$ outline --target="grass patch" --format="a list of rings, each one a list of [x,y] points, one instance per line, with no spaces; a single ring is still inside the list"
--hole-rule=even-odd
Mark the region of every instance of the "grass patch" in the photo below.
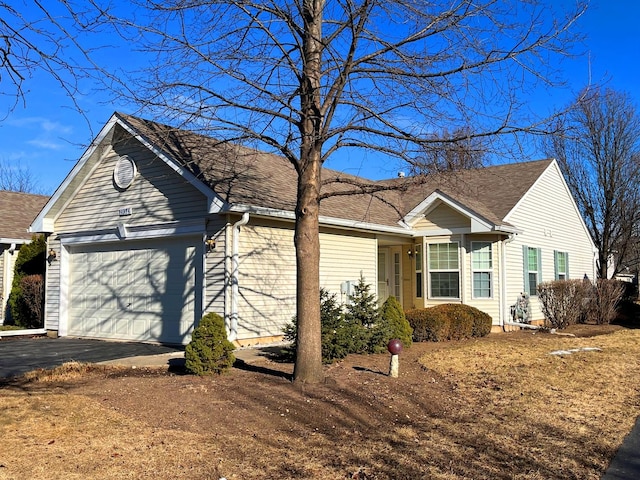
[[[4,446],[0,460],[0,478],[66,479],[99,478],[246,479],[250,478],[389,479],[599,479],[640,412],[640,330],[623,330],[585,338],[523,332],[455,342],[416,344],[401,355],[400,377],[388,378],[389,355],[351,356],[326,368],[328,381],[323,385],[296,387],[282,377],[293,366],[262,359],[261,363],[233,369],[229,375],[203,378],[142,369],[120,368],[71,363],[54,370],[35,372],[0,388],[0,432]],[[554,350],[578,350],[570,355],[550,355]]]

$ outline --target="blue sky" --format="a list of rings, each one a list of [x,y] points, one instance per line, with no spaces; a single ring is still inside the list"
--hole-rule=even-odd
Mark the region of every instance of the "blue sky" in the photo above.
[[[10,115],[0,121],[0,163],[18,168],[27,168],[32,174],[42,193],[52,194],[82,154],[87,144],[109,118],[115,107],[111,104],[103,104],[98,96],[77,97],[77,102],[85,112],[86,119],[73,109],[72,105],[58,85],[43,74],[37,74],[24,85],[27,92],[24,103],[19,103]],[[561,66],[569,85],[567,89],[539,96],[536,107],[540,113],[548,113],[567,104],[580,89],[591,79],[593,83],[606,81],[608,86],[629,93],[636,104],[640,104],[640,2],[636,0],[592,0],[589,10],[576,27],[587,37],[583,50],[589,53],[579,58],[565,61]],[[358,170],[360,174],[374,178],[393,177],[393,169],[383,161]],[[0,112],[6,111],[10,100],[0,95]],[[572,4],[572,0],[556,0]],[[116,107],[126,112],[126,108]],[[333,168],[341,168],[337,163]]]

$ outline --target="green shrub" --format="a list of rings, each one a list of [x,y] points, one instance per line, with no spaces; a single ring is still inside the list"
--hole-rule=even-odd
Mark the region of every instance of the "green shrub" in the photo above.
[[[346,323],[342,307],[338,302],[335,294],[331,293],[322,287],[320,293],[320,303],[322,355],[323,363],[331,363],[336,360],[341,359],[353,351],[354,338],[359,336],[354,330],[353,326]],[[283,351],[284,355],[292,359],[295,358],[296,350],[297,330],[297,322],[295,316],[291,323],[285,326],[283,331],[284,335],[284,339],[293,343]]]
[[[474,308],[475,307],[469,307],[475,309],[473,320],[472,337],[482,337],[487,336],[491,332],[492,328],[493,321],[491,316],[484,312]]]
[[[349,298],[349,302],[345,307],[344,320],[347,326],[346,330],[351,339],[350,349],[349,353],[369,353],[377,350],[378,343],[382,342],[387,333],[379,323],[380,316],[376,296],[370,292],[371,286],[365,283],[364,277],[361,276],[358,282],[354,287],[354,293]]]
[[[11,292],[9,298],[9,315],[10,323],[25,328],[36,328],[42,326],[42,316],[35,318],[33,312],[42,310],[44,299],[44,289],[40,289],[41,294],[38,298],[33,296],[34,288],[27,292],[23,292],[23,286],[28,285],[28,287],[34,286],[33,277],[25,284],[22,280],[28,276],[40,275],[43,279],[45,271],[45,263],[46,241],[44,235],[32,236],[32,242],[24,245],[19,249],[14,268],[14,275]]]
[[[203,375],[219,374],[230,368],[236,360],[232,352],[235,348],[232,342],[228,341],[223,318],[219,315],[215,313],[208,313],[201,320],[198,326],[194,329],[191,342],[187,345],[185,353],[186,365],[186,370],[191,373],[202,376]]]
[[[386,351],[387,342],[392,338],[401,338],[405,346],[409,347],[411,339],[410,327],[398,305],[398,320],[389,313],[384,318],[380,314],[375,296],[370,292],[370,287],[361,276],[360,281],[355,285],[354,292],[349,298],[350,302],[344,307],[339,304],[335,294],[331,293],[324,289],[320,289],[322,360],[327,364],[343,358],[352,353],[360,354]],[[284,339],[293,342],[290,346],[284,349],[283,353],[286,357],[295,358],[296,348],[297,324],[295,316],[291,323],[283,329]]]
[[[413,309],[406,312],[406,317],[413,330],[413,340],[417,342],[432,341],[445,341],[448,337],[448,325],[446,320],[443,316],[435,315],[427,309],[423,308],[421,309]]]
[[[404,348],[411,347],[413,330],[406,317],[401,305],[394,296],[389,296],[381,308],[379,325],[381,329],[387,332],[387,336],[380,341],[384,349],[390,340],[396,338],[400,340]]]
[[[406,312],[406,317],[413,330],[413,341],[433,341],[456,340],[487,335],[491,329],[492,320],[489,315],[472,306],[460,304],[444,304],[422,309],[414,309]]]

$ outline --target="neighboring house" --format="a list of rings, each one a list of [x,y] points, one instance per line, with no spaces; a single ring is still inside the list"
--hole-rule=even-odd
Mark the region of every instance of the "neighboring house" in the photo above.
[[[31,242],[33,234],[28,231],[29,226],[36,216],[45,205],[49,197],[45,196],[11,191],[0,190],[0,326],[4,323],[8,299],[12,286],[15,261],[21,246]]]
[[[47,233],[49,245],[58,255],[47,269],[45,327],[62,335],[176,343],[187,343],[194,326],[205,312],[215,311],[225,317],[230,338],[243,346],[275,340],[295,314],[296,276],[293,236],[297,178],[293,167],[286,159],[118,113],[114,114],[32,224],[31,231]],[[344,302],[361,274],[382,300],[393,294],[406,309],[448,302],[471,304],[491,315],[497,331],[511,321],[510,307],[524,290],[534,295],[537,283],[558,278],[595,278],[594,247],[555,160],[516,163],[430,178],[424,181],[404,177],[377,183],[326,169],[322,180],[333,181],[325,188],[339,190],[357,182],[386,187],[405,185],[405,189],[350,196],[333,196],[322,201],[320,234],[321,248],[320,283]],[[542,320],[536,300],[532,299],[532,320]]]

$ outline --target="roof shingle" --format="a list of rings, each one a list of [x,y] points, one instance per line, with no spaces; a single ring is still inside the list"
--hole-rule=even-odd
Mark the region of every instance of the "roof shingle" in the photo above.
[[[506,216],[553,160],[540,160],[531,162],[505,164],[477,169],[418,177],[411,177],[374,181],[323,168],[322,178],[325,183],[323,193],[352,189],[354,184],[379,192],[345,195],[330,196],[322,200],[320,214],[324,216],[389,226],[398,226],[398,222],[409,212],[435,191],[439,191],[495,225],[502,225]],[[210,187],[228,204],[294,211],[296,203],[297,187],[296,173],[292,164],[284,157],[221,141],[207,136],[119,113],[118,117]]]
[[[0,238],[6,239],[25,240],[30,240],[33,236],[28,231],[30,224],[42,209],[48,200],[49,196],[38,195],[26,193],[0,190]]]

